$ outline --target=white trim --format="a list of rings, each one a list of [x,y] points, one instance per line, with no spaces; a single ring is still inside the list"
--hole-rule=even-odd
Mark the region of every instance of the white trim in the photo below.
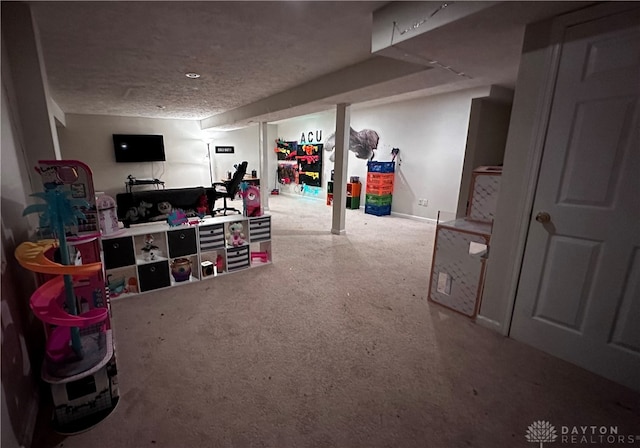
[[[477,315],[476,318],[476,323],[481,326],[499,332],[501,332],[501,328],[502,326],[500,322],[490,319],[481,315]]]
[[[550,42],[556,42],[549,45],[545,59],[543,81],[540,89],[538,106],[532,122],[532,132],[529,155],[522,178],[522,182],[526,187],[520,196],[515,225],[517,232],[517,244],[514,249],[513,268],[510,276],[505,278],[508,283],[508,300],[499,331],[506,336],[510,333],[513,312],[515,304],[529,227],[530,218],[533,208],[538,181],[539,173],[554,96],[556,79],[560,61],[562,35],[563,29],[554,22],[550,35]]]
[[[419,221],[427,222],[430,224],[435,225],[437,224],[437,220],[432,218],[428,218],[414,215],[407,214],[391,211],[391,215],[394,216],[402,218],[414,220]]]
[[[53,98],[49,97],[47,98],[51,112],[57,124],[58,122],[61,127],[66,127],[66,115]]]

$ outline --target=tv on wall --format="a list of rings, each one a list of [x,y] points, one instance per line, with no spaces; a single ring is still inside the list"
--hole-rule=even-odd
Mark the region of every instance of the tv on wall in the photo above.
[[[119,134],[113,134],[114,149],[116,162],[120,163],[166,161],[164,147],[163,135],[145,135],[137,134],[133,135]]]

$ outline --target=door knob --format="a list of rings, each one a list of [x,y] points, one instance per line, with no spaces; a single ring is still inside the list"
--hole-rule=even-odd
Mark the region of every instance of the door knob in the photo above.
[[[537,221],[541,223],[547,223],[551,221],[551,217],[549,213],[544,211],[540,211],[542,212],[538,212],[535,218],[536,220]]]

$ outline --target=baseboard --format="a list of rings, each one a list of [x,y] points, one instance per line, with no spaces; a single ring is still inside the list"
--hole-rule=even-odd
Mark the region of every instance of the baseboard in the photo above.
[[[408,219],[426,222],[435,225],[437,224],[437,220],[432,218],[421,217],[419,216],[407,214],[391,211],[391,215],[403,218]]]
[[[502,333],[502,325],[497,321],[488,318],[481,315],[477,315],[476,318],[476,323],[481,326],[488,328],[497,332]]]
[[[325,202],[327,200],[324,198],[319,196],[315,196],[296,193],[285,192],[281,190],[279,194],[280,195],[292,197],[302,198]]]

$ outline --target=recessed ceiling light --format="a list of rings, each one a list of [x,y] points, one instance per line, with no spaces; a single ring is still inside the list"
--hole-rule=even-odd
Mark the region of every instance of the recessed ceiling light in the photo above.
[[[202,75],[192,72],[188,72],[190,73],[186,73],[185,76],[191,79],[196,79],[200,77]]]

